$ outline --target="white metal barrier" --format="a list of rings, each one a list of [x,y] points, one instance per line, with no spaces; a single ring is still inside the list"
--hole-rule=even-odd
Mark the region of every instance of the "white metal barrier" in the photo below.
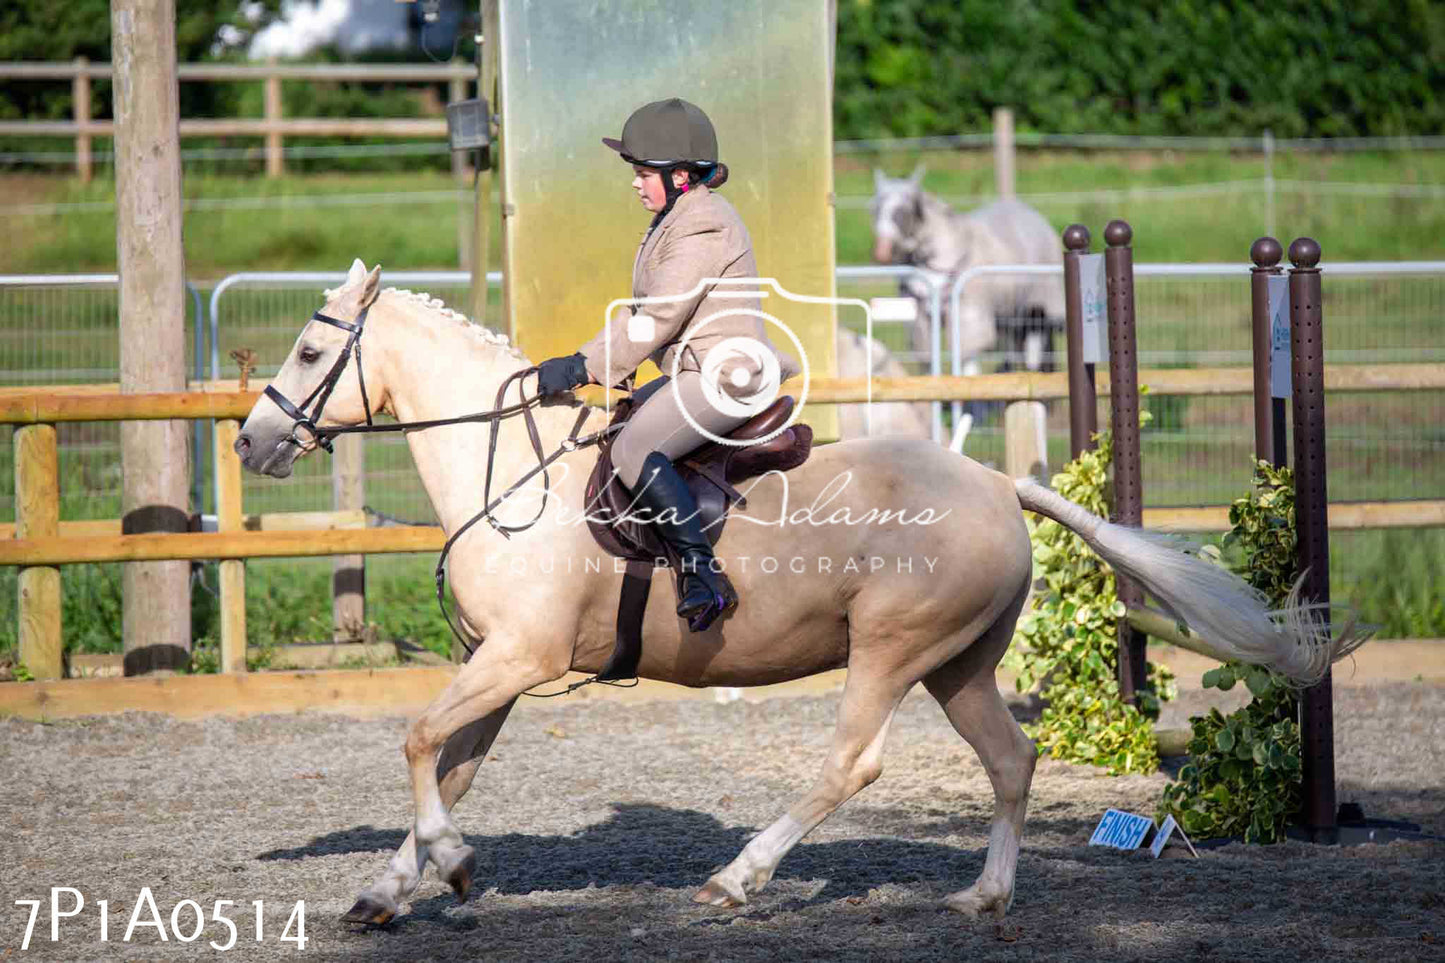
[[[962,300],[968,285],[980,278],[996,276],[1062,276],[1062,263],[1053,265],[987,265],[970,268],[952,277],[948,292],[948,308],[950,343],[950,374],[963,375],[968,361],[962,354],[960,324]],[[1360,261],[1356,262],[1323,262],[1320,268],[1326,277],[1362,278],[1445,275],[1445,261]],[[1233,278],[1238,280],[1241,298],[1247,297],[1247,281],[1252,267],[1247,263],[1139,263],[1134,265],[1135,278]],[[1433,346],[1409,346],[1389,352],[1355,348],[1332,348],[1329,356],[1342,362],[1368,363],[1372,362],[1445,360],[1445,340],[1437,340]],[[1237,357],[1212,356],[1209,363],[1250,363],[1247,348],[1228,353]],[[1140,350],[1140,363],[1167,363],[1167,359],[1149,356],[1151,352]],[[962,404],[953,401],[951,411],[955,425],[961,416]],[[1327,286],[1326,297],[1332,296]]]
[[[119,292],[119,274],[90,274],[44,275],[0,275],[0,290],[100,288]],[[86,369],[80,372],[27,371],[11,357],[5,347],[0,347],[0,370],[7,373],[2,380],[9,381],[15,375],[21,380],[42,379],[31,383],[54,383],[58,374],[61,378],[92,377],[102,380],[119,380],[118,350],[114,366]],[[205,339],[201,296],[195,285],[188,281],[185,286],[192,299],[193,378],[204,378],[203,364]],[[196,451],[200,452],[204,436],[200,421],[193,424],[193,442]],[[198,499],[201,489],[201,474],[196,472],[193,481],[193,493]],[[5,324],[0,322],[0,333],[4,333]],[[35,329],[31,328],[26,332],[33,334]]]

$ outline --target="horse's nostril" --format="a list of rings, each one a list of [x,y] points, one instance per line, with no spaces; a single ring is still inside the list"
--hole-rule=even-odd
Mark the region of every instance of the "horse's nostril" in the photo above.
[[[240,433],[233,445],[234,450],[239,455],[243,457],[247,455],[251,446],[251,442],[248,436]]]

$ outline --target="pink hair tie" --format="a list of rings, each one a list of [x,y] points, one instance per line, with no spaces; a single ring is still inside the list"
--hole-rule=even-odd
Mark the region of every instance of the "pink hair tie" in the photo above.
[[[681,190],[684,194],[689,191],[691,186],[691,182],[689,181],[682,186]]]

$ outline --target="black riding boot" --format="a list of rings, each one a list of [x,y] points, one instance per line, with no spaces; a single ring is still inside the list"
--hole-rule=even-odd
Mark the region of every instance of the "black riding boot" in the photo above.
[[[677,615],[689,619],[689,627],[694,632],[704,631],[719,617],[737,604],[738,597],[726,575],[713,569],[714,553],[702,527],[694,497],[670,460],[662,452],[652,452],[645,460],[634,493],[637,508],[646,510],[646,520],[677,554],[681,563],[681,582]],[[643,512],[636,512],[639,521],[643,520]]]

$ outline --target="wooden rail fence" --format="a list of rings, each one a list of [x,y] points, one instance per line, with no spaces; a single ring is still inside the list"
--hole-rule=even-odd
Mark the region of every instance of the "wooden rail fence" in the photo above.
[[[459,61],[447,64],[282,64],[273,60],[262,64],[178,64],[179,81],[252,81],[264,84],[264,117],[249,119],[180,119],[179,137],[220,136],[265,137],[265,167],[268,178],[282,174],[284,137],[306,136],[446,138],[447,131],[445,118],[282,118],[282,80],[341,81],[411,83],[448,82],[451,101],[464,99],[466,82],[477,80],[477,67]],[[111,78],[113,66],[80,58],[68,63],[0,62],[0,80],[70,81],[72,85],[72,119],[68,121],[22,120],[0,121],[0,136],[62,136],[75,138],[76,171],[83,182],[92,175],[92,137],[113,137],[113,122],[91,118],[91,80]]]
[[[37,678],[61,678],[60,564],[170,559],[221,560],[222,666],[225,672],[245,672],[244,559],[438,551],[444,541],[440,528],[419,526],[365,527],[360,511],[245,516],[241,499],[241,463],[231,447],[241,422],[260,395],[260,388],[241,389],[235,382],[208,382],[185,392],[121,394],[115,385],[0,389],[0,424],[15,425],[16,523],[0,531],[0,565],[19,566],[20,658]],[[214,418],[218,494],[216,533],[121,534],[119,521],[60,522],[57,422],[175,419]],[[975,400],[1032,401],[1067,397],[1067,374],[1010,373],[959,377],[922,376],[875,380],[872,397],[876,401]],[[1445,365],[1336,366],[1326,369],[1326,387],[1335,392],[1445,389]],[[1332,527],[1445,526],[1445,501],[1342,504],[1329,507]],[[1250,395],[1253,387],[1250,368],[1142,371],[1139,378],[1163,395]],[[1225,508],[1150,509],[1143,517],[1147,526],[1191,532],[1227,528]],[[816,403],[862,402],[869,396],[864,379],[816,379],[809,385],[809,400]],[[1100,375],[1098,392],[1108,392],[1108,379]]]

